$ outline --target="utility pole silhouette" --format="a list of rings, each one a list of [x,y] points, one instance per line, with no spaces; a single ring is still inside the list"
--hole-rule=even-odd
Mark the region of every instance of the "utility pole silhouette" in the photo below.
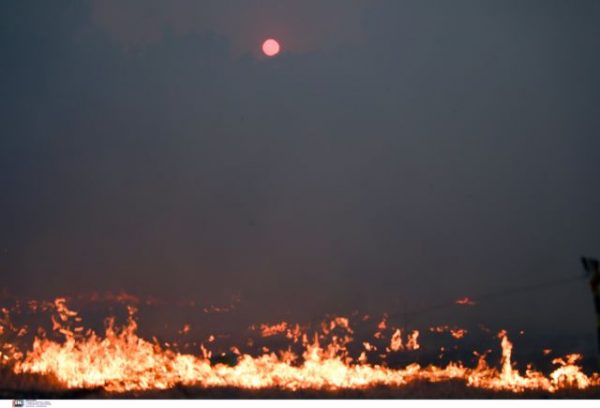
[[[599,262],[597,259],[582,257],[581,260],[584,268],[586,272],[586,276],[590,279],[590,286],[593,296],[596,312],[597,337],[598,345],[598,353],[600,358],[600,273]]]

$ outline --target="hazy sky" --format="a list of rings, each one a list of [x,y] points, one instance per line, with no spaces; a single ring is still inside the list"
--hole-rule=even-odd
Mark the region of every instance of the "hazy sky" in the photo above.
[[[579,255],[600,255],[600,3],[596,1],[223,1],[97,1],[0,1],[0,268],[3,286],[14,293],[49,296],[76,291],[113,290],[217,300],[239,291],[244,304],[261,309],[313,312],[358,308],[410,308],[581,273]],[[525,323],[593,330],[593,308],[587,286],[580,282],[561,288],[498,300],[480,308],[488,319],[514,319]],[[261,40],[273,36],[280,40],[284,52],[272,60],[260,55]]]

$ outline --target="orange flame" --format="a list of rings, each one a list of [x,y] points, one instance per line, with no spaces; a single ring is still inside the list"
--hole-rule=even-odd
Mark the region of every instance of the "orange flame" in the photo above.
[[[303,350],[300,356],[288,349],[273,353],[264,347],[263,354],[255,356],[245,353],[235,346],[229,348],[236,358],[233,364],[211,363],[212,352],[200,345],[201,355],[182,353],[162,345],[156,339],[149,341],[137,335],[136,309],[130,308],[126,326],[120,329],[115,327],[113,318],[108,318],[104,335],[99,335],[92,331],[71,329],[71,324],[80,320],[78,314],[67,307],[64,299],[57,299],[55,303],[58,319],[54,319],[55,330],[65,338],[60,342],[36,335],[31,349],[24,354],[15,352],[9,356],[15,374],[30,373],[52,376],[66,388],[87,388],[100,387],[109,392],[138,391],[152,389],[167,389],[180,385],[206,387],[234,387],[246,389],[275,388],[290,390],[315,389],[325,390],[360,389],[378,386],[400,387],[416,381],[440,382],[450,380],[460,380],[470,387],[518,392],[526,390],[541,390],[552,392],[566,388],[583,389],[600,385],[600,374],[586,375],[577,364],[582,356],[573,354],[551,361],[558,367],[547,376],[529,366],[523,374],[513,367],[512,346],[505,331],[498,333],[502,349],[501,368],[488,367],[484,354],[480,356],[475,368],[466,367],[460,362],[452,362],[444,367],[413,363],[401,368],[391,368],[381,365],[369,363],[366,352],[375,351],[375,346],[363,341],[364,350],[356,360],[351,357],[347,348],[352,331],[347,318],[335,318],[325,325],[330,332],[336,327],[341,327],[346,334],[332,333],[330,343],[321,345],[322,334],[314,333],[311,341],[307,332],[302,333]],[[387,351],[419,350],[419,331],[413,330],[403,343],[401,329],[395,329]],[[289,324],[277,325],[278,334],[289,330]],[[9,354],[2,348],[0,355],[4,361]],[[8,326],[3,318],[2,327]]]
[[[460,339],[464,337],[466,335],[467,331],[466,329],[452,329],[451,328],[450,333],[455,339]]]
[[[389,349],[388,350],[394,351],[398,351],[403,349],[403,345],[401,335],[401,330],[397,329],[392,336]]]
[[[281,322],[273,325],[261,324],[260,328],[261,330],[261,336],[264,337],[268,337],[285,332],[287,328],[287,323],[284,321]]]

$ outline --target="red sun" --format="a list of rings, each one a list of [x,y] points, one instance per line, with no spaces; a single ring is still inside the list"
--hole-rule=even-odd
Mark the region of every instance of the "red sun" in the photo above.
[[[269,39],[265,40],[262,45],[262,49],[263,53],[267,56],[272,57],[276,55],[280,52],[280,45],[275,39],[269,38]]]

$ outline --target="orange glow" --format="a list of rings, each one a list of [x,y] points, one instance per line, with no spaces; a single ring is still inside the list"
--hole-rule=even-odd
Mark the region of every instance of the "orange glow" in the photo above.
[[[454,302],[457,304],[460,305],[472,306],[476,304],[476,302],[475,302],[468,297],[464,297],[462,298],[458,299]]]
[[[261,327],[261,336],[264,337],[268,337],[281,333],[285,332],[287,328],[287,323],[283,321],[282,322],[274,325],[270,325],[262,324]]]
[[[419,332],[418,330],[414,330],[409,336],[408,338],[407,345],[407,349],[412,350],[416,350],[420,348],[420,346],[418,342]]]
[[[451,329],[450,332],[453,338],[454,337],[456,339],[460,339],[464,337],[467,332],[467,330],[463,329]]]
[[[444,326],[439,326],[431,327],[428,331],[435,333],[444,333],[448,332],[456,339],[460,339],[464,337],[467,333],[468,332],[466,329],[458,328],[451,329],[446,325],[442,325]]]
[[[388,350],[394,351],[398,351],[403,349],[403,345],[401,335],[401,330],[397,329],[392,336],[389,349]]]
[[[280,44],[275,39],[269,38],[263,42],[262,47],[263,53],[267,56],[272,57],[276,55],[280,52]]]

